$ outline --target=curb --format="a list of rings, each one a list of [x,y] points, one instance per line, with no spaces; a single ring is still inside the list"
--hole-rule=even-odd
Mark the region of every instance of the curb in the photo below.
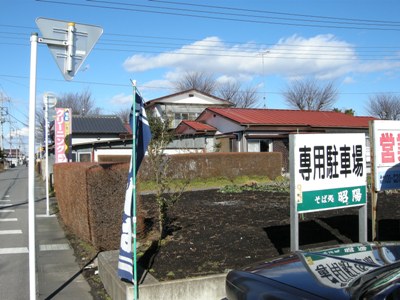
[[[225,298],[225,282],[226,274],[221,274],[177,280],[158,282],[154,277],[147,273],[141,280],[142,282],[139,286],[139,294],[140,300],[185,300],[189,299],[204,300],[220,300]],[[113,300],[124,300],[133,299],[133,285],[122,281],[117,275],[117,267],[119,250],[101,252],[98,257],[99,269],[99,275],[107,292]],[[138,270],[138,277],[142,277],[144,270]]]

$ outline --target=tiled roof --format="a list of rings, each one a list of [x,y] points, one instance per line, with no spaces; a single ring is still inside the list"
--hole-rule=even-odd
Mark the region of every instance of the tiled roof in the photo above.
[[[216,128],[215,128],[211,126],[210,125],[195,121],[184,120],[180,123],[186,125],[197,131],[216,131]]]
[[[72,116],[72,133],[90,133],[88,134],[95,133],[113,133],[117,134],[124,133],[128,133],[128,132],[120,118],[116,116]]]
[[[360,117],[332,111],[318,111],[296,110],[264,109],[228,108],[211,108],[211,107],[206,110],[222,116],[243,125],[278,125],[322,127],[336,127],[359,128],[369,128],[369,121],[377,119],[376,118],[366,116]],[[201,119],[201,115],[197,120]]]

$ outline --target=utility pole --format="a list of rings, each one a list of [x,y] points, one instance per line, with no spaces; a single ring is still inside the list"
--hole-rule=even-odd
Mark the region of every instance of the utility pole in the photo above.
[[[6,119],[5,117],[7,116],[8,112],[6,107],[2,107],[1,105],[0,110],[0,150],[1,148],[4,152],[3,137],[3,122],[4,124]]]
[[[263,84],[263,107],[266,108],[266,94],[265,89],[266,85],[265,74],[264,59],[264,55],[268,54],[271,52],[267,50],[260,53],[260,54],[262,58],[262,74],[264,83]]]
[[[4,152],[3,137],[3,122],[4,124],[6,120],[6,116],[8,115],[8,108],[3,106],[4,101],[4,97],[3,93],[0,93],[0,150],[1,148]]]

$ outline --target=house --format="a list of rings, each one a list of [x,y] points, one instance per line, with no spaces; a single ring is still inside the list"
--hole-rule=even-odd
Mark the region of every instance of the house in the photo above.
[[[167,117],[170,122],[170,128],[172,129],[177,127],[182,120],[193,121],[207,108],[212,107],[231,107],[235,105],[231,102],[194,89],[188,90],[165,96],[151,100],[145,103],[145,108],[149,115],[166,118]]]
[[[177,127],[175,143],[184,139],[205,138],[206,133],[214,132],[214,148],[222,152],[282,152],[284,164],[283,169],[288,171],[289,139],[289,134],[294,133],[365,133],[367,137],[367,148],[369,145],[368,141],[369,125],[369,121],[376,119],[372,117],[360,117],[332,111],[318,111],[296,110],[240,108],[223,108],[211,107],[205,109],[194,122],[189,123],[183,122]],[[203,125],[207,125],[208,131],[203,130]],[[204,146],[203,149],[209,149]],[[178,145],[174,145],[176,149]]]
[[[215,137],[217,130],[216,128],[207,124],[195,121],[182,120],[175,130],[175,137],[174,141],[169,144],[166,149],[165,153],[189,153],[187,152],[195,153],[216,152],[219,150],[217,145],[215,141]]]
[[[76,162],[81,162],[98,161],[99,157],[106,155],[107,157],[118,156],[123,158],[130,157],[132,147],[132,138],[129,126],[126,126],[118,116],[112,115],[105,115],[81,116],[73,115],[72,120],[71,149],[71,161]]]

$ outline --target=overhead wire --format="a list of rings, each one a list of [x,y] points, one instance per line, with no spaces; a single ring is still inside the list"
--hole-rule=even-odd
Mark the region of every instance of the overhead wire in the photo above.
[[[257,10],[245,8],[232,7],[212,5],[199,4],[195,4],[186,2],[181,2],[161,0],[147,0],[153,2],[166,3],[184,5],[189,6],[204,7],[216,9],[223,9],[237,11],[241,11],[254,12],[258,13],[261,12],[269,14],[273,14],[289,16],[309,17],[313,18],[330,19],[336,20],[355,21],[385,23],[389,23],[400,24],[400,22],[396,21],[379,20],[363,19],[350,18],[338,17],[312,15],[308,14],[289,13],[285,12],[281,12],[262,10]],[[86,0],[89,1],[97,1],[95,0]]]
[[[179,8],[173,8],[162,6],[155,6],[111,1],[91,0],[87,0],[85,3],[79,2],[80,3],[75,2],[48,0],[35,0],[38,2],[43,2],[73,6],[79,6],[126,11],[132,11],[136,12],[169,15],[197,18],[209,19],[240,22],[277,25],[298,26],[304,27],[327,28],[345,29],[356,30],[366,30],[389,31],[400,31],[400,23],[383,23],[384,21],[369,24],[357,23],[347,24],[341,21],[342,26],[334,25],[326,25],[327,21],[307,20],[299,20],[293,19],[291,20],[296,22],[279,22],[263,20],[247,19],[241,19],[230,17],[222,17],[232,15],[232,14],[222,12],[206,11],[202,13],[211,14],[218,14],[222,16],[215,16],[186,13],[179,13],[176,11],[181,11],[192,12],[192,10]],[[306,24],[300,22],[309,22],[313,23],[320,22],[326,24]],[[101,3],[104,5],[94,4],[88,4],[86,2],[96,3]],[[268,19],[279,19],[275,17],[268,17]],[[193,12],[201,13],[201,11],[195,11]],[[125,7],[115,6],[116,5],[121,5]],[[127,6],[133,6],[133,8],[126,7]],[[353,25],[351,26],[344,26],[346,25]],[[377,27],[370,27],[372,26],[379,26]],[[384,28],[381,26],[388,26]],[[252,16],[253,18],[258,16]]]
[[[133,38],[138,37],[149,40],[159,39],[171,41],[194,42],[198,40],[185,38],[137,35],[116,33],[106,33],[104,36],[121,37],[125,39],[101,39],[99,43],[100,47],[97,46],[96,50],[105,51],[131,52],[141,48],[169,49],[174,52],[169,52],[166,54],[197,55],[207,56],[244,57],[255,57],[254,53],[250,56],[235,54],[240,52],[222,48],[219,46],[202,47],[177,43],[166,43],[158,41],[142,41],[138,44],[124,38]],[[317,18],[328,20],[334,20],[339,24],[347,24],[358,25],[362,22],[369,25],[378,26],[393,26],[393,28],[387,28],[387,30],[399,30],[400,22],[347,18],[343,18],[285,13],[281,12],[261,11],[262,13],[288,16]],[[56,4],[94,7],[104,9],[113,9],[142,12],[157,13],[164,13],[159,11],[136,10],[137,6],[155,9],[162,9],[171,10],[171,8],[166,7],[126,3],[114,1],[92,0],[88,0],[85,2],[131,6],[135,6],[135,9],[90,4],[79,2],[72,2],[48,0],[35,0],[38,2],[46,2]],[[307,49],[308,53],[318,51],[318,57],[323,59],[362,60],[379,60],[378,55],[363,55],[358,52],[358,58],[338,58],[338,53],[335,53],[336,58],[327,56],[332,54],[322,49],[341,49],[341,46],[319,45],[313,45],[311,49]],[[257,10],[238,8],[170,1],[154,0],[152,2],[165,3],[216,9],[216,8],[234,11],[251,12],[261,12]],[[393,57],[384,58],[391,61],[400,59],[396,55],[395,51],[391,52],[388,49],[399,49],[394,46],[374,46],[370,47],[354,47],[361,50],[366,53],[385,53],[389,55],[393,53]],[[299,59],[299,57],[281,56],[288,53],[273,50],[275,56],[270,54],[264,58],[269,59]],[[285,44],[286,49],[280,49],[280,51],[288,51],[291,55],[302,55],[305,53],[299,52],[295,52],[289,47],[300,47],[303,45]],[[183,52],[179,49],[174,49],[175,46],[185,48],[185,51],[192,50],[210,50],[214,52],[210,54]],[[83,82],[75,81],[76,83],[97,84],[113,86],[126,86],[125,84],[102,82]],[[11,35],[14,40],[19,40],[18,35],[28,36],[25,32],[21,33],[17,32],[3,31],[0,34]],[[4,24],[0,24],[0,28],[3,27],[15,29],[36,29],[32,27]],[[246,43],[246,45],[254,44],[254,48],[268,46],[268,44],[253,43]],[[139,51],[143,53],[161,54],[166,52],[158,51]],[[241,42],[223,41],[224,45],[236,44]],[[194,16],[190,14],[178,14],[187,17],[206,17],[198,15]],[[0,43],[3,45],[28,45],[30,44],[4,43]],[[369,30],[379,30],[379,28],[368,27],[362,29]],[[313,59],[313,56],[301,57],[301,59]],[[244,21],[242,20],[221,18],[225,20],[236,21]],[[218,12],[222,15],[235,15],[224,12]],[[118,46],[124,48],[107,48],[107,46]],[[344,27],[347,29],[361,29],[355,27]],[[49,78],[42,80],[63,81]],[[200,11],[203,13],[216,13],[211,11]],[[26,76],[14,76],[14,78],[22,78]],[[13,75],[0,75],[13,78]],[[295,20],[311,22],[312,20]],[[166,14],[176,15],[177,14],[164,12]],[[259,52],[267,50],[267,48],[259,50]],[[197,10],[189,10],[193,13]],[[271,46],[278,46],[273,44],[269,44]],[[380,49],[387,49],[384,52]],[[225,52],[219,55],[218,52]],[[244,14],[234,14],[239,16]],[[261,16],[251,16],[259,18]],[[185,11],[183,8],[178,10]],[[364,49],[372,49],[367,51]],[[229,54],[225,54],[228,50]]]
[[[225,44],[229,45],[230,42],[222,42],[222,45],[211,45],[214,43],[210,42],[208,47],[204,41],[199,45],[183,45],[178,43],[148,42],[134,42],[130,40],[104,39],[98,43],[97,50],[101,51],[122,52],[135,52],[157,54],[182,55],[214,56],[225,57],[246,57],[250,58],[267,49],[271,54],[265,58],[269,59],[273,58],[278,59],[303,59],[322,58],[332,60],[380,60],[379,55],[372,55],[375,54],[387,55],[384,60],[400,60],[395,46],[387,46],[357,47],[360,49],[357,54],[357,58],[347,56],[348,54],[339,51],[347,49],[351,51],[350,46],[317,45],[285,44],[280,45],[266,44],[250,43],[240,47],[224,47]],[[0,45],[23,45],[28,47],[30,44],[8,43],[0,42]],[[138,50],[143,48],[162,49],[166,51],[155,50],[151,51],[147,50]],[[270,49],[265,47],[269,45],[273,45]],[[285,55],[301,55],[299,56],[287,56]],[[302,50],[302,48],[307,48],[307,50]],[[315,57],[311,56],[316,53]]]

